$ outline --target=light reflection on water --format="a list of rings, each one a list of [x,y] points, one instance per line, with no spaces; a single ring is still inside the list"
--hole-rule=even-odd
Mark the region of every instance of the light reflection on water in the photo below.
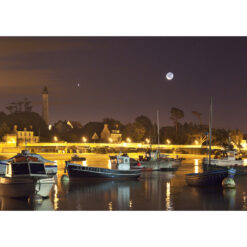
[[[57,210],[58,208],[58,200],[59,202],[58,193],[58,189],[56,184],[54,187],[54,210]]]
[[[194,159],[194,173],[199,173],[199,159]]]
[[[23,200],[0,197],[1,210],[111,210],[204,210],[247,210],[247,179],[243,176],[235,179],[237,186],[236,190],[229,191],[218,188],[195,188],[187,186],[185,182],[185,173],[200,172],[202,168],[200,159],[192,159],[190,160],[185,160],[179,169],[175,172],[144,172],[139,180],[127,181],[95,181],[92,179],[80,181],[61,182],[60,178],[64,173],[64,161],[58,160],[58,181],[51,190],[50,197],[44,200],[42,204],[38,205],[28,203],[28,201]],[[99,167],[108,167],[108,156],[103,159],[98,155],[98,156],[88,160],[87,165],[92,166],[97,163]]]
[[[112,211],[112,202],[109,202],[108,205],[109,211]]]
[[[171,205],[172,205],[170,195],[170,182],[166,182],[166,206],[167,210],[172,210],[173,209]]]

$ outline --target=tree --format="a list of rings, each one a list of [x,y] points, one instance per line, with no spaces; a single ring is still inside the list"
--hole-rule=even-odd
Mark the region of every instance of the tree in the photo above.
[[[129,138],[133,141],[136,142],[140,142],[144,140],[145,130],[145,128],[140,123],[136,123],[130,123],[126,125],[123,131],[123,139]]]
[[[121,131],[123,130],[123,124],[118,120],[116,120],[112,118],[104,118],[102,122],[103,124],[107,124],[109,128],[109,130],[118,129]]]
[[[24,111],[27,112],[31,112],[32,110],[32,102],[26,98],[25,97],[23,102],[24,106]]]
[[[27,112],[31,112],[32,110],[32,102],[26,98],[25,97],[23,101],[11,102],[6,108],[10,113],[10,114],[18,112],[23,112],[23,105],[24,107],[24,111]]]
[[[243,133],[238,129],[234,130],[233,130],[229,132],[229,136],[232,142],[240,149],[241,147],[241,142],[243,139]]]
[[[148,117],[141,115],[142,116],[138,116],[135,120],[135,122],[141,124],[145,129],[144,138],[150,138],[152,137],[154,133],[153,134],[154,130],[154,127],[151,121]]]
[[[18,130],[22,130],[25,128],[30,128],[31,125],[34,132],[35,135],[40,135],[42,139],[47,140],[49,139],[49,134],[48,127],[43,119],[38,113],[34,112],[17,112],[7,115],[7,116],[5,120],[6,124],[12,129],[13,129],[13,126],[16,125],[18,126]]]
[[[207,142],[207,135],[204,134],[206,133],[200,132],[202,133],[195,134],[193,135],[194,141],[195,142],[199,143],[198,144],[198,145],[202,145],[206,140]]]
[[[201,120],[202,113],[201,113],[197,111],[192,111],[192,115],[193,113],[196,117],[197,118],[198,118],[200,126],[202,123],[202,118]]]
[[[18,101],[16,102],[17,108],[17,112],[22,112],[22,107],[24,103],[23,101]]]
[[[5,134],[10,133],[11,130],[8,125],[4,122],[0,125],[0,138],[2,138]]]
[[[177,108],[173,108],[175,107],[171,108],[170,113],[171,114],[170,119],[173,121],[176,128],[176,137],[177,139],[178,124],[178,120],[182,119],[184,116],[184,112],[181,110]]]

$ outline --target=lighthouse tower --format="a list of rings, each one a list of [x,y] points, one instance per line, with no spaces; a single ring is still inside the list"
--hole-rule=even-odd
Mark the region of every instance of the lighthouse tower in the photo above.
[[[47,125],[48,125],[48,91],[47,87],[44,87],[44,89],[42,93],[42,116]]]

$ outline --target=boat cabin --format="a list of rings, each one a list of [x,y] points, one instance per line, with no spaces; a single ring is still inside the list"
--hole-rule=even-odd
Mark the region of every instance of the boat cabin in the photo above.
[[[235,160],[236,159],[235,155],[235,151],[227,151],[226,153],[228,160]]]
[[[6,177],[35,177],[40,178],[47,177],[47,176],[44,164],[39,162],[16,162],[10,163],[10,161],[7,165],[6,170]]]
[[[111,167],[112,169],[125,170],[130,170],[130,158],[127,156],[123,156],[120,155],[116,156],[110,156],[110,160],[109,162],[111,163]]]
[[[160,158],[160,154],[158,150],[154,151],[149,150],[147,151],[146,151],[144,159],[143,156],[139,156],[139,160],[142,161],[155,161]]]

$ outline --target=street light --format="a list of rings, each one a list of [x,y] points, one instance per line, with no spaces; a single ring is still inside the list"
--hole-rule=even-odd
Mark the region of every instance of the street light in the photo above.
[[[112,144],[113,140],[112,138],[111,138],[109,138],[109,142],[111,142]]]
[[[194,141],[195,145],[198,145],[200,143],[196,140]]]
[[[84,143],[87,142],[87,138],[83,136],[82,139],[82,140]]]
[[[150,139],[148,138],[145,139],[146,143],[150,144],[148,143],[150,143]]]
[[[131,139],[129,137],[125,140],[129,143],[131,143]]]
[[[169,146],[171,142],[168,138],[166,141]]]
[[[55,135],[54,138],[53,138],[56,143],[58,140],[58,139]]]

